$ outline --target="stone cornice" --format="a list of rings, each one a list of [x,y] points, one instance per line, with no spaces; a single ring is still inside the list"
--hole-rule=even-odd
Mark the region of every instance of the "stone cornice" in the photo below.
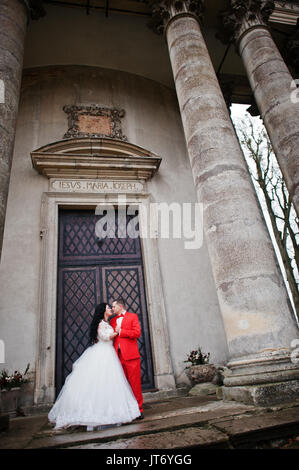
[[[299,3],[297,4],[283,0],[275,1],[275,9],[271,16],[269,20],[270,22],[275,23],[291,25],[295,26],[299,17]]]
[[[201,19],[203,13],[204,7],[204,0],[163,0],[159,1],[155,0],[148,0],[147,4],[148,3],[151,9],[152,13],[152,18],[149,23],[149,27],[159,34],[164,33],[170,21],[179,16],[191,15],[197,18],[197,19]]]
[[[20,2],[24,4],[27,10],[28,14],[28,19],[37,20],[42,17],[46,14],[45,10],[43,6],[43,0],[19,0]]]
[[[159,168],[162,158],[136,145],[113,139],[103,139],[75,138],[60,141],[47,145],[36,150],[31,153],[32,164],[37,172],[49,178],[59,177],[60,178],[82,178],[132,180],[149,180]]]
[[[238,42],[243,33],[255,27],[264,26],[268,23],[269,19],[275,8],[275,2],[271,0],[231,0],[231,5],[229,9],[221,13],[222,21],[224,29],[220,35],[219,33],[219,38],[224,42],[229,42],[233,40]]]

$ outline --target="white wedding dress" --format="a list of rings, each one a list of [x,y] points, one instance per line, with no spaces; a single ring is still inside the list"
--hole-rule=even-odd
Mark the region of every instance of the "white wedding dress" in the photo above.
[[[73,365],[73,369],[66,379],[65,383],[59,394],[55,403],[48,415],[50,422],[55,423],[55,429],[76,425],[84,425],[92,427],[130,422],[140,415],[138,404],[123,371],[121,364],[113,346],[113,342],[109,339],[114,329],[102,319],[98,328],[98,342],[86,349]]]

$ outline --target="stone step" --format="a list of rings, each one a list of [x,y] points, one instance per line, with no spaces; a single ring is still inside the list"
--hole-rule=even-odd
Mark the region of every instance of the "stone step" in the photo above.
[[[48,421],[47,414],[15,418],[11,419],[9,430],[1,432],[0,449],[37,449],[74,448],[125,449],[157,449],[163,449],[224,448],[255,448],[256,444],[271,439],[284,439],[288,437],[293,438],[299,435],[299,401],[279,406],[265,408],[233,402],[225,402],[209,395],[208,397],[179,397],[158,402],[146,403],[145,408],[145,419],[117,427],[111,426],[88,433],[85,426],[81,426],[58,430],[54,430]]]
[[[160,406],[157,404],[153,405],[153,409],[145,413],[146,418],[142,421],[136,422],[118,427],[108,427],[104,429],[86,433],[85,428],[81,427],[74,432],[65,430],[56,430],[46,429],[34,435],[32,440],[26,448],[59,448],[96,443],[105,443],[121,439],[129,439],[141,436],[150,435],[154,433],[161,433],[178,431],[184,428],[187,428],[207,425],[211,421],[227,417],[235,416],[252,411],[254,407],[233,402],[225,403],[218,401],[203,401],[196,406],[196,402],[190,398],[189,402],[190,406],[181,407],[177,410],[178,400]]]
[[[183,429],[161,432],[133,437],[124,439],[119,439],[104,443],[98,442],[69,447],[72,449],[100,449],[111,450],[116,449],[120,450],[125,449],[161,449],[165,450],[201,448],[229,448],[229,439],[227,435],[215,429],[196,427],[188,427]]]
[[[263,412],[263,413],[251,416],[243,416],[238,419],[231,418],[217,421],[213,423],[213,427],[225,434],[229,437],[231,443],[234,447],[251,448],[253,443],[277,439],[283,437],[299,436],[299,406],[295,407],[268,412]]]
[[[233,417],[209,420],[209,424],[204,425],[203,421],[197,422],[197,426],[188,426],[182,429],[154,433],[141,435],[137,435],[132,437],[116,439],[110,442],[92,442],[70,447],[76,449],[104,449],[108,450],[119,449],[161,449],[172,450],[176,449],[211,448],[252,448],[256,445],[265,442],[273,441],[275,439],[290,437],[299,435],[299,407],[295,408],[287,409],[269,413],[265,412],[254,416],[243,416],[237,415]]]

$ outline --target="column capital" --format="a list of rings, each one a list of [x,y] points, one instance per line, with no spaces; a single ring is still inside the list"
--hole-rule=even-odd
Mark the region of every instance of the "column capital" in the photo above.
[[[152,13],[152,19],[149,23],[149,27],[159,34],[164,33],[170,21],[174,18],[180,16],[193,16],[199,19],[201,18],[204,10],[204,0],[148,0],[148,3],[151,9]]]
[[[238,42],[243,33],[255,27],[267,25],[269,19],[275,8],[275,2],[271,0],[231,0],[229,9],[221,13],[222,23],[224,30],[218,36],[222,41],[227,43],[233,41]]]
[[[27,11],[28,19],[37,20],[42,17],[46,14],[43,4],[43,0],[19,0],[25,7]]]

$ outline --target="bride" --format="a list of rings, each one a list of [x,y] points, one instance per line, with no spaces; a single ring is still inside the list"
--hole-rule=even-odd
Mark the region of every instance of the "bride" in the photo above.
[[[64,385],[60,392],[54,405],[48,415],[50,422],[55,424],[55,429],[77,425],[86,425],[88,430],[92,430],[96,426],[116,424],[129,422],[140,416],[139,407],[124,373],[120,362],[113,346],[113,339],[117,335],[107,321],[112,314],[110,307],[105,302],[96,306],[94,317],[90,329],[90,339],[92,343],[74,363],[72,372],[67,377]]]

